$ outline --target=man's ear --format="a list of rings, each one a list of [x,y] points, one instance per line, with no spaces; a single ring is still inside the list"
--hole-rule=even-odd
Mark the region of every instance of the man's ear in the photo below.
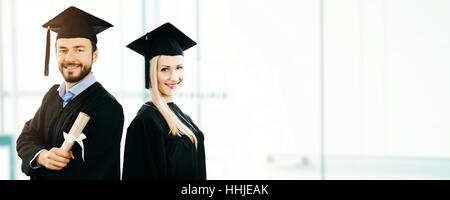
[[[98,55],[98,49],[95,49],[97,50],[93,52],[93,61],[91,62],[95,63],[97,59]]]

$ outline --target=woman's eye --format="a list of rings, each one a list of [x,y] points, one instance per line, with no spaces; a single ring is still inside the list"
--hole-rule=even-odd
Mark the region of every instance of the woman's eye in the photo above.
[[[78,52],[84,52],[84,50],[82,49],[78,49]]]
[[[161,71],[163,72],[167,71],[167,68],[162,68]]]
[[[179,70],[183,69],[183,66],[179,66],[175,69]]]

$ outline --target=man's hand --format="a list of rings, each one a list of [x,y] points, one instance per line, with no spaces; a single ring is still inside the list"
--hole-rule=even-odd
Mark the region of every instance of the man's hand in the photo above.
[[[47,168],[47,169],[54,170],[60,170],[65,167],[66,167],[70,160],[71,156],[72,155],[68,152],[67,152],[60,148],[56,148],[54,147],[49,151],[45,150],[41,152],[38,156],[36,160],[38,164]]]

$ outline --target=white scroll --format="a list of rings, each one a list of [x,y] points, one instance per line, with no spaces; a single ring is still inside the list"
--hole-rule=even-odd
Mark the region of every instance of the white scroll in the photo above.
[[[61,149],[65,150],[66,152],[70,151],[76,141],[79,145],[80,145],[82,149],[82,154],[83,160],[84,162],[84,146],[82,140],[86,138],[86,137],[82,132],[88,122],[90,118],[90,116],[82,112],[80,112],[77,117],[68,134],[64,132],[64,138],[65,140],[61,147]]]

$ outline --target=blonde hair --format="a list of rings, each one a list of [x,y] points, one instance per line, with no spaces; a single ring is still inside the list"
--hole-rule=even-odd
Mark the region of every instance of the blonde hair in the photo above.
[[[175,136],[185,135],[189,137],[191,141],[197,149],[197,139],[193,132],[183,123],[181,121],[177,116],[170,108],[167,104],[168,102],[163,98],[158,86],[157,76],[158,70],[158,61],[160,56],[154,56],[150,61],[150,71],[149,69],[150,77],[150,88],[151,100],[156,107],[162,115],[168,125],[170,130],[169,133]]]

